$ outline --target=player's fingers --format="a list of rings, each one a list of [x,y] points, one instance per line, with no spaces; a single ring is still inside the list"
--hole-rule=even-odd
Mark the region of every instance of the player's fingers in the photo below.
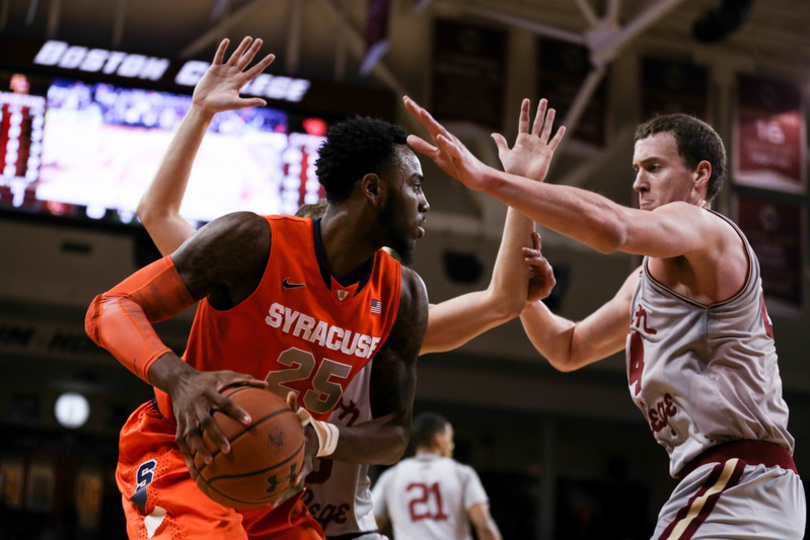
[[[223,371],[221,379],[215,386],[217,392],[221,393],[230,386],[247,386],[263,388],[267,388],[269,383],[265,380],[258,379],[248,374],[227,371]]]
[[[460,152],[458,147],[455,143],[455,141],[442,134],[438,134],[436,140],[439,149],[444,152],[448,154],[453,158],[458,156]]]
[[[199,421],[200,429],[196,432],[192,432],[191,444],[196,445],[198,441],[210,456],[210,453],[204,443],[203,436],[204,432],[215,448],[219,448],[224,453],[230,452],[230,445],[228,440],[222,433],[211,414],[205,414],[200,417]],[[240,415],[248,413],[239,408],[239,412],[234,418],[239,419]],[[226,411],[222,409],[217,404],[217,410]]]
[[[297,402],[297,397],[295,392],[291,391],[290,390],[287,394],[286,399],[287,404],[294,412],[296,411],[298,407]]]
[[[539,233],[535,231],[535,232],[532,233],[532,241],[535,249],[537,250],[541,250],[542,246],[541,241],[541,237]]]
[[[421,138],[415,135],[408,135],[407,139],[407,143],[415,150],[420,153],[428,155],[435,154],[438,149]]]
[[[439,134],[445,131],[443,127],[436,121],[428,111],[420,106],[408,96],[404,96],[403,101],[407,109],[434,138]]]
[[[267,105],[266,101],[260,98],[238,98],[234,103],[234,109],[240,109],[254,107],[259,107]]]
[[[237,66],[242,70],[250,64],[253,60],[263,44],[263,40],[260,38],[256,38],[251,44],[242,56],[240,57]]]
[[[566,132],[565,126],[560,126],[557,132],[549,143],[549,147],[553,150],[556,150],[563,138]]]
[[[243,73],[250,79],[253,79],[266,69],[275,59],[275,54],[267,54],[263,59],[248,70]]]
[[[188,462],[193,460],[192,454],[189,447],[186,441],[186,434],[184,433],[181,434],[178,427],[178,433],[176,436],[176,442],[184,458]]]
[[[222,64],[225,52],[229,43],[229,39],[225,37],[220,43],[215,54],[213,62],[213,65]]]
[[[186,459],[192,459],[193,453],[199,453],[202,457],[205,463],[210,464],[212,459],[211,453],[204,443],[202,436],[202,426],[196,422],[183,422],[182,425],[178,422],[178,430],[176,438],[176,442],[181,451]]]
[[[555,117],[556,117],[556,110],[553,108],[549,108],[546,113],[544,122],[540,136],[541,141],[546,142],[549,140]]]
[[[543,98],[539,101],[532,128],[531,133],[539,136],[544,126],[544,121],[546,117],[546,114],[548,102],[547,99]]]
[[[243,424],[248,425],[251,423],[252,419],[248,413],[232,400],[222,395],[222,398],[216,401],[215,409],[220,410]]]
[[[529,122],[531,102],[528,98],[524,98],[521,103],[520,113],[519,118],[519,133],[529,133]]]
[[[522,252],[526,261],[532,260],[536,261],[545,260],[545,259],[540,250],[526,247],[522,247]]]
[[[226,63],[229,65],[234,66],[238,65],[245,51],[246,51],[253,40],[253,38],[249,36],[245,36],[240,43],[236,49],[231,55]]]
[[[501,134],[497,133],[492,133],[491,136],[495,143],[499,151],[500,152],[509,150],[508,146],[508,142],[506,140]]]

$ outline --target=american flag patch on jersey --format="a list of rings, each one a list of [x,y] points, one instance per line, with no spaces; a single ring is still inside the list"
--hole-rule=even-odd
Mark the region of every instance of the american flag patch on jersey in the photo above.
[[[382,303],[381,301],[376,299],[372,299],[371,301],[371,305],[370,312],[373,314],[381,314],[382,307]]]

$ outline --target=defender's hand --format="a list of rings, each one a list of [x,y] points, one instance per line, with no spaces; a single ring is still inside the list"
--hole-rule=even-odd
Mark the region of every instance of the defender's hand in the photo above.
[[[245,84],[259,75],[273,62],[276,56],[269,54],[251,68],[247,69],[263,44],[261,39],[254,40],[250,37],[245,37],[228,59],[224,61],[225,52],[229,43],[229,39],[224,39],[220,44],[217,50],[212,64],[197,84],[193,94],[193,104],[211,113],[249,107],[266,105],[266,100],[257,97],[247,98],[240,97],[239,93]]]
[[[485,186],[484,174],[488,167],[479,160],[451,133],[432,117],[430,113],[408,97],[404,95],[403,100],[407,109],[427,130],[434,142],[435,146],[415,135],[409,135],[407,141],[415,150],[429,157],[443,170],[451,176],[459,180],[468,187],[475,190],[483,190]]]
[[[540,235],[536,232],[532,233],[533,248],[522,248],[526,263],[530,266],[530,273],[528,294],[527,301],[531,302],[544,299],[548,297],[556,284],[556,280],[551,265],[542,254],[541,249],[541,242]]]
[[[496,133],[492,135],[498,148],[499,157],[506,172],[540,181],[544,180],[548,172],[552,158],[564,135],[566,130],[564,126],[560,126],[553,138],[550,138],[556,111],[552,108],[548,108],[548,103],[546,99],[540,99],[534,121],[530,130],[529,122],[531,103],[529,99],[524,99],[521,105],[519,121],[519,131],[514,146],[510,149],[506,140],[502,135]]]

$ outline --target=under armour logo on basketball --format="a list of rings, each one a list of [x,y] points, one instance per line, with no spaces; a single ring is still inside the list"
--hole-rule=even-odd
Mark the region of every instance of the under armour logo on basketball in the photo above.
[[[285,277],[282,283],[283,288],[290,289],[306,287],[306,283],[290,283],[289,281],[289,277]]]

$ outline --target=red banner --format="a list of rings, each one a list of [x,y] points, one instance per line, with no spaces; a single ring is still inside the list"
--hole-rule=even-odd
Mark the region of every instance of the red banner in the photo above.
[[[806,163],[806,135],[804,127],[800,89],[795,85],[752,76],[740,75],[738,81],[737,113],[734,129],[735,155],[735,170],[734,181],[739,184],[795,193],[803,193],[805,189]]]
[[[802,256],[804,211],[803,206],[770,201],[755,196],[737,195],[736,200],[737,223],[744,232],[759,260],[764,293],[772,299],[778,299],[778,303],[793,308],[801,309],[803,294],[803,273]]]
[[[390,11],[390,0],[368,0],[367,11],[367,18],[365,40],[365,56],[359,72],[363,75],[368,74],[387,51],[389,48],[388,31]]]

